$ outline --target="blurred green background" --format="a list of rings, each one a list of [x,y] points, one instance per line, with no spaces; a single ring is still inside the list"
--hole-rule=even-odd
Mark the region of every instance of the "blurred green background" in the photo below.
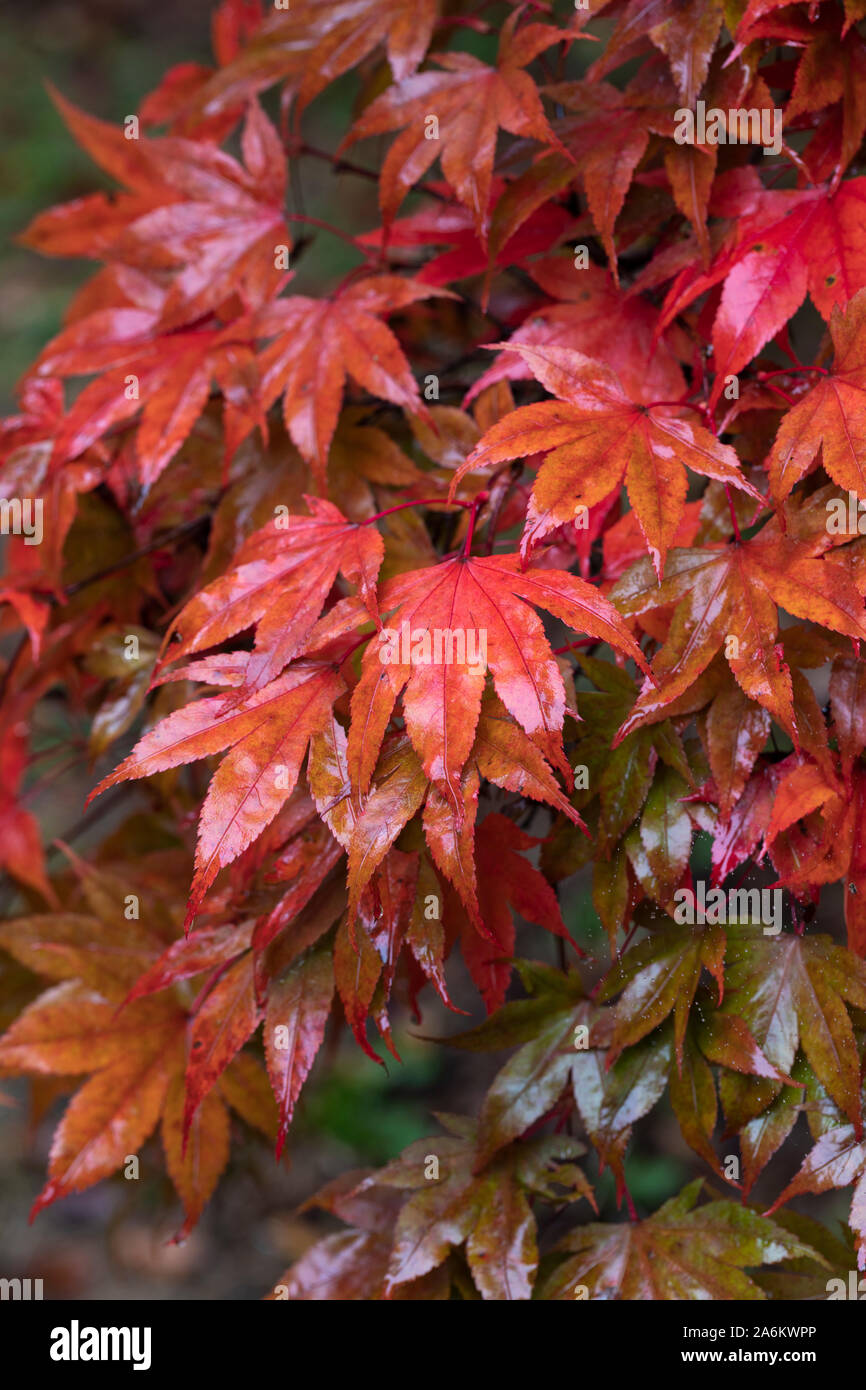
[[[56,329],[72,290],[86,279],[92,268],[84,263],[40,258],[12,241],[38,211],[105,185],[86,154],[76,148],[52,103],[45,83],[53,83],[71,100],[102,118],[116,120],[136,109],[141,96],[157,84],[166,67],[179,60],[210,62],[209,26],[210,0],[187,0],[180,6],[160,0],[39,0],[5,0],[0,10],[0,187],[0,328],[4,349],[0,363],[0,408],[8,411],[17,379]]]

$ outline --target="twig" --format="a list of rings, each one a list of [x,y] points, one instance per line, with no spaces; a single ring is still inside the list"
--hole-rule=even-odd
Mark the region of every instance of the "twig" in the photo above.
[[[427,498],[408,501],[394,505],[364,520],[361,524],[368,525],[403,509],[419,506],[437,506],[441,505],[450,507],[469,508],[474,504],[464,501],[450,501],[446,498]]]
[[[742,543],[742,537],[733,502],[730,489],[730,484],[725,483],[724,486],[730,514],[735,536],[737,543]]]
[[[380,176],[378,172],[369,169],[304,142],[299,147],[298,152],[302,155],[307,155],[327,162],[331,164],[335,173],[345,172],[374,181],[378,184]],[[447,195],[425,183],[418,183],[415,191],[422,191],[431,197],[450,205],[451,200]]]

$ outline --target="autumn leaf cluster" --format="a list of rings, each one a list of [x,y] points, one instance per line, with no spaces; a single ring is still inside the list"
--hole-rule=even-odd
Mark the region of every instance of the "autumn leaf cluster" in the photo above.
[[[400,1058],[400,1032],[430,1015],[455,1021],[452,1047],[505,1054],[476,1116],[438,1114],[439,1130],[377,1170],[347,1173],[310,1199],[334,1223],[279,1282],[274,1298],[823,1298],[829,1276],[866,1263],[866,1144],[862,1124],[866,1007],[866,321],[866,11],[861,0],[589,0],[589,5],[431,0],[222,0],[212,15],[213,65],[175,66],[129,117],[102,121],[53,92],[57,109],[104,186],[39,214],[21,238],[36,253],[99,263],[21,384],[19,413],[0,423],[3,522],[0,857],[15,905],[0,930],[0,1076],[31,1076],[37,1112],[67,1093],[36,1210],[111,1176],[158,1131],[186,1233],[196,1223],[246,1129],[291,1152],[292,1122],[323,1041],[345,1027],[373,1065]],[[625,1172],[647,1116],[667,1105],[694,1160],[695,1179],[653,1213],[636,1210]],[[92,804],[62,842],[46,845],[32,805],[57,750],[91,777]],[[682,144],[677,114],[697,104],[781,121],[779,153],[734,139]],[[311,190],[335,179],[378,189],[375,224],[334,226],[306,211]],[[350,83],[352,115],[333,151],[307,143],[317,104]],[[847,1189],[850,1242],[788,1200]],[[350,247],[352,269],[317,281],[317,254],[330,237]],[[601,1220],[597,1179],[610,1169],[620,1212]],[[576,932],[574,884],[590,897],[596,932]],[[460,1024],[470,993],[486,1021]],[[683,914],[683,902],[734,905]],[[41,542],[23,522],[39,506]]]

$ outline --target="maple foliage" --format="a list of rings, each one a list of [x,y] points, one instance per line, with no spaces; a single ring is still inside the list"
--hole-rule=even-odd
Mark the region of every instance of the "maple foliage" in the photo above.
[[[69,133],[113,186],[41,212],[20,237],[33,252],[99,263],[19,386],[20,410],[0,424],[0,487],[12,525],[0,580],[0,860],[13,904],[0,929],[0,1076],[30,1076],[38,1110],[67,1094],[33,1212],[109,1178],[158,1133],[184,1236],[197,1224],[240,1143],[257,1133],[290,1157],[297,1119],[339,1045],[396,1068],[407,1045],[502,1054],[474,1115],[437,1112],[439,1128],[383,1165],[338,1175],[307,1201],[329,1224],[267,1293],[272,1299],[708,1300],[824,1297],[828,1276],[866,1263],[866,660],[866,101],[866,24],[857,5],[610,0],[580,7],[425,0],[300,0],[283,14],[252,0],[219,0],[212,19],[213,64],[173,68],[125,123],[99,119],[51,93]],[[65,738],[91,788],[86,820],[45,844],[36,809],[44,722],[63,703]],[[652,1203],[632,1191],[647,1128],[667,1105],[694,1170],[681,1188]],[[305,211],[317,177],[377,184],[370,224],[336,226]],[[331,152],[308,143],[311,115],[337,83],[353,94]],[[851,1240],[837,1240],[799,1200],[847,1189]],[[701,100],[722,122],[683,143],[678,127]],[[352,262],[344,275],[317,254],[332,235]]]

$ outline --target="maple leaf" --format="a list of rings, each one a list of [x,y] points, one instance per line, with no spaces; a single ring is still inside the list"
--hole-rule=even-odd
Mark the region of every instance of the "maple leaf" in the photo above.
[[[484,695],[471,758],[484,778],[510,792],[516,792],[556,808],[575,825],[582,826],[581,817],[562,792],[541,752],[515,720],[509,716],[504,706],[494,692],[488,691]]]
[[[674,1041],[678,1061],[682,1058],[688,1020],[702,972],[705,967],[715,979],[720,1001],[725,987],[725,934],[718,926],[684,927],[670,923],[634,945],[616,962],[604,981],[599,997],[603,1002],[621,993],[613,1014],[613,1027],[610,1036],[609,1064],[616,1060],[624,1048],[632,1046],[647,1035],[672,1012],[674,1020]]]
[[[214,311],[234,293],[239,293],[246,309],[261,307],[274,295],[284,273],[276,268],[275,245],[292,246],[281,209],[286,179],[286,161],[276,132],[256,103],[250,106],[241,142],[246,168],[227,154],[205,143],[174,137],[131,141],[117,128],[82,113],[56,93],[55,100],[74,136],[102,168],[133,191],[111,203],[106,194],[97,194],[38,216],[23,235],[23,242],[47,255],[101,255],[144,271],[171,272],[172,279],[158,320],[164,330],[176,329]]]
[[[137,972],[127,997],[128,1002],[162,990],[180,981],[229,964],[249,947],[252,928],[251,924],[239,927],[234,924],[195,931],[172,942],[145,970]]]
[[[182,109],[185,114],[212,116],[235,109],[252,95],[284,79],[299,113],[318,93],[385,43],[391,69],[397,81],[412,75],[428,49],[439,7],[438,0],[335,0],[294,0],[288,13],[272,14],[254,27],[242,49],[234,53],[203,86],[197,83]]]
[[[566,209],[548,202],[536,209],[527,211],[498,235],[497,230],[503,203],[514,186],[495,175],[490,183],[491,225],[489,256],[485,251],[477,232],[473,213],[467,208],[453,205],[448,197],[448,185],[443,182],[427,182],[427,192],[448,198],[383,227],[361,235],[359,243],[366,246],[406,247],[435,245],[449,248],[426,262],[416,277],[423,283],[439,286],[487,271],[491,259],[499,266],[507,267],[539,252],[549,250],[574,220]]]
[[[860,657],[840,656],[834,660],[830,678],[829,690],[832,721],[840,755],[841,771],[846,783],[850,780],[856,760],[866,744],[866,667]]]
[[[141,862],[116,864],[110,869],[85,863],[65,846],[89,912],[70,910],[40,917],[18,918],[4,929],[3,947],[45,978],[63,982],[37,997],[0,1041],[2,1072],[42,1075],[90,1074],[90,1080],[76,1093],[54,1139],[48,1183],[33,1212],[74,1190],[79,1192],[121,1166],[132,1147],[140,1146],[161,1117],[167,1168],[185,1209],[179,1240],[194,1226],[228,1159],[228,1120],[224,1100],[270,1137],[275,1131],[258,1064],[252,1056],[236,1057],[219,1094],[209,1086],[184,1140],[187,1015],[172,992],[144,999],[178,981],[204,973],[243,954],[253,926],[217,928],[165,945],[178,929],[172,890],[188,871],[187,855],[148,854]],[[223,1048],[232,1035],[228,1010],[204,1008],[193,1026],[191,1073],[194,1077],[200,1038],[207,1037],[207,1014],[215,1016]],[[145,894],[150,905],[148,924],[120,910],[139,900]],[[127,1045],[127,1028],[141,1035],[135,1045]],[[137,891],[132,900],[127,893],[131,882]],[[242,1092],[233,1082],[243,1075]]]
[[[635,400],[678,399],[685,390],[684,379],[674,351],[677,339],[670,331],[656,339],[658,311],[646,298],[619,290],[602,267],[591,264],[575,276],[572,256],[551,256],[532,262],[530,274],[544,292],[560,302],[536,308],[511,337],[507,347],[472,386],[463,401],[467,405],[495,381],[529,379],[532,375],[531,365],[515,348],[521,344],[537,347],[552,346],[575,349],[608,365],[618,376],[625,391]]]
[[[392,1163],[360,1184],[359,1191],[391,1186],[413,1192],[402,1206],[393,1230],[392,1247],[384,1284],[384,1297],[389,1297],[401,1285],[429,1273],[446,1257],[451,1247],[466,1244],[466,1258],[473,1278],[484,1299],[527,1299],[531,1296],[538,1256],[534,1220],[528,1199],[535,1193],[554,1199],[554,1184],[577,1185],[576,1196],[592,1197],[588,1183],[572,1160],[584,1152],[583,1146],[567,1136],[529,1141],[506,1152],[480,1174],[475,1167],[475,1124],[460,1117],[439,1116],[455,1137],[417,1141]],[[432,1143],[444,1170],[432,1188],[424,1172]]]
[[[852,851],[853,816],[851,804],[843,801],[841,787],[834,775],[821,770],[816,764],[802,760],[797,754],[792,754],[772,769],[775,774],[761,789],[759,776],[755,797],[749,799],[744,817],[740,818],[737,806],[728,823],[748,835],[765,836],[759,855],[768,852],[782,880],[795,896],[801,897],[805,889],[827,882],[847,868]]]
[[[54,452],[57,459],[75,459],[115,426],[142,411],[136,441],[142,483],[149,489],[188,437],[206,405],[212,380],[216,380],[224,394],[224,422],[227,458],[262,415],[257,400],[257,372],[254,346],[257,336],[254,315],[219,328],[161,333],[161,309],[104,308],[75,321],[51,342],[34,365],[38,374],[55,378],[103,373],[80,392],[55,435]]]
[[[589,1137],[598,1154],[601,1170],[610,1165],[617,1179],[617,1195],[620,1200],[624,1191],[624,1158],[635,1123],[651,1111],[664,1092],[671,1058],[670,1036],[661,1034],[632,1049],[606,1070],[606,1051],[595,1047],[577,1050],[571,1064],[571,1076],[575,1101]]]
[[[782,833],[801,820],[805,820],[816,809],[839,799],[842,789],[838,782],[811,762],[802,762],[785,770],[778,783],[770,820],[765,833],[766,844],[770,844]]]
[[[820,448],[822,467],[839,486],[863,497],[866,493],[866,481],[862,461],[866,444],[866,361],[861,345],[866,317],[866,290],[861,290],[850,300],[844,313],[835,305],[831,315],[830,329],[835,351],[834,371],[820,376],[813,388],[784,415],[767,464],[773,495],[781,502],[809,469]]]
[[[221,868],[233,861],[270,823],[295,787],[312,733],[324,727],[342,684],[332,667],[303,662],[242,701],[222,695],[203,699],[174,712],[142,738],[131,755],[92,792],[92,797],[121,782],[145,776],[229,749],[211,782],[202,809],[194,875],[187,912],[187,926],[193,921],[207,890]]]
[[[722,881],[738,866],[748,860],[761,840],[769,823],[775,791],[779,778],[778,768],[759,757],[752,774],[730,812],[720,820],[712,852],[712,882],[714,886]]]
[[[576,973],[551,978],[553,971],[528,981],[530,998],[507,1002],[474,1030],[448,1038],[448,1045],[473,1050],[495,1049],[522,1044],[496,1075],[484,1099],[478,1126],[476,1164],[480,1169],[505,1146],[521,1136],[554,1108],[573,1074],[576,1056],[575,1029],[582,1025],[588,1028],[593,1019],[593,1009],[586,999],[582,984]]]
[[[866,984],[863,964],[825,936],[803,937],[784,933],[775,938],[765,936],[758,928],[729,924],[726,997],[721,1012],[743,1019],[769,1061],[783,1073],[790,1073],[799,1043],[821,1084],[860,1133],[860,1065],[854,1033],[844,1002],[862,1009]],[[747,1104],[749,1094],[754,1096],[758,1114],[762,1110],[761,1095],[743,1078],[729,1077],[729,1102]]]
[[[604,54],[593,63],[589,71],[591,80],[596,81],[625,61],[634,51],[634,45],[647,38],[666,56],[680,96],[686,106],[692,107],[706,77],[710,61],[723,21],[723,8],[719,0],[689,0],[672,12],[667,0],[653,0],[648,4],[640,0],[630,0],[606,46]]]
[[[579,698],[581,721],[578,740],[571,751],[575,766],[585,766],[587,787],[584,802],[588,806],[596,795],[599,800],[599,816],[594,839],[600,856],[607,855],[635,821],[644,806],[652,784],[659,758],[686,783],[693,779],[685,752],[673,726],[667,721],[629,735],[611,749],[616,733],[634,704],[637,686],[625,672],[597,660],[580,655],[578,659],[584,672],[600,688],[590,692],[581,691]]]
[[[489,1013],[502,1005],[510,981],[516,934],[511,908],[516,909],[526,920],[537,923],[561,938],[569,939],[555,894],[543,875],[519,853],[538,843],[505,817],[494,812],[487,815],[475,832],[473,851],[474,875],[477,882],[477,905],[473,896],[466,904],[472,918],[476,916],[484,929],[484,935],[470,920],[462,934],[463,955],[470,972],[478,985]]]
[[[829,18],[824,20],[823,31],[814,32],[803,52],[785,114],[786,124],[792,125],[806,112],[814,119],[815,112],[834,107],[826,126],[812,141],[805,153],[816,181],[832,173],[834,188],[859,149],[866,129],[866,105],[862,100],[863,79],[866,74],[866,46],[857,30],[839,36],[837,25]]]
[[[367,1020],[371,1014],[392,1055],[399,1059],[390,1036],[390,1030],[385,1009],[385,983],[383,979],[383,961],[381,950],[385,946],[387,957],[392,954],[388,948],[393,940],[394,928],[401,929],[406,923],[402,912],[390,914],[382,932],[372,904],[372,893],[362,899],[359,913],[350,926],[348,917],[341,920],[334,945],[334,977],[346,1019],[359,1045],[371,1060],[381,1062],[367,1039]]]
[[[770,1209],[770,1214],[775,1213],[782,1204],[803,1193],[821,1193],[833,1189],[853,1187],[849,1223],[856,1236],[857,1266],[860,1271],[866,1269],[866,1146],[852,1125],[833,1125],[820,1135],[795,1176],[788,1184]]]
[[[570,819],[580,825],[580,818],[564,797],[542,755],[494,697],[487,696],[484,703],[470,762],[478,767],[464,775],[458,811],[429,782],[406,736],[387,741],[375,775],[375,785],[357,813],[352,808],[349,760],[339,751],[340,771],[327,785],[346,810],[345,837],[349,851],[350,921],[354,917],[363,894],[383,860],[393,866],[396,853],[390,848],[403,828],[424,803],[423,827],[433,860],[443,876],[455,886],[468,916],[461,931],[464,958],[490,1009],[503,997],[512,971],[505,958],[512,954],[514,928],[509,904],[558,935],[568,936],[550,885],[518,852],[537,843],[497,813],[490,814],[475,832],[479,772],[507,789],[522,788],[525,794],[564,808]],[[389,954],[396,952],[405,930],[407,943],[416,953],[424,945],[420,964],[447,1003],[441,972],[442,943],[426,942],[433,930],[429,916],[416,911],[415,933],[407,922],[389,942]],[[310,777],[320,775],[321,743],[314,750]],[[492,865],[501,870],[503,849],[510,851],[496,883]],[[381,935],[386,923],[378,917],[374,937]],[[422,905],[426,898],[419,888],[417,902]]]
[[[665,769],[656,775],[644,806],[639,825],[626,837],[625,846],[632,867],[647,895],[663,906],[673,905],[673,892],[687,870],[691,850],[693,825],[683,798],[688,794],[688,785],[680,775],[670,769]]]
[[[75,981],[66,981],[47,991],[24,1011],[0,1041],[0,1069],[5,1073],[91,1074],[70,1101],[52,1140],[47,1181],[33,1208],[33,1215],[69,1193],[83,1191],[121,1167],[130,1153],[141,1148],[161,1118],[168,1170],[186,1212],[179,1239],[189,1232],[212,1192],[228,1158],[228,1119],[223,1101],[215,1092],[207,1097],[185,1151],[181,1139],[185,1014],[170,997],[140,1001],[119,1012],[114,1004]]]
[[[652,133],[673,134],[673,89],[658,85],[651,93],[620,91],[605,82],[558,83],[545,88],[545,94],[561,108],[576,113],[556,120],[555,133],[568,153],[543,154],[531,168],[515,180],[497,206],[491,230],[491,254],[497,254],[506,238],[512,236],[526,218],[556,195],[568,191],[574,181],[575,168],[580,172],[592,220],[604,247],[614,281],[618,284],[618,269],[613,230],[635,172],[646,151]]]
[[[257,920],[250,943],[256,956],[257,990],[261,993],[272,973],[278,967],[284,969],[331,927],[344,911],[346,904],[345,890],[333,875],[343,856],[342,846],[332,837],[324,824],[314,819],[310,827],[292,840],[269,874],[269,881],[278,878],[290,880],[290,884],[270,912]],[[310,776],[312,781],[316,747],[326,736],[318,734],[311,741]],[[276,938],[278,942],[276,956],[267,949]]]
[[[580,738],[570,751],[580,780],[573,801],[587,817],[592,839],[578,844],[560,819],[541,854],[545,871],[555,879],[566,877],[592,859],[592,901],[607,934],[612,955],[616,953],[618,930],[627,926],[643,894],[666,906],[670,902],[673,880],[681,875],[692,837],[692,820],[707,828],[688,801],[687,789],[695,784],[692,763],[671,720],[627,735],[611,752],[611,744],[621,719],[633,705],[636,687],[627,675],[605,663],[579,656],[580,662],[600,690],[580,693]]]
[[[801,1075],[807,1068],[798,1060],[790,1077],[773,1065],[759,1046],[741,1017],[714,1009],[706,998],[698,1004],[700,1021],[687,1035],[683,1069],[679,1074],[671,1071],[671,1098],[684,1138],[721,1176],[725,1176],[711,1141],[717,1114],[715,1081],[707,1062],[728,1070],[721,1072],[723,1089],[730,1073],[780,1082],[789,1113],[796,1118],[804,1087]],[[789,1130],[777,1130],[772,1141],[774,1147],[759,1155],[758,1150],[769,1133],[757,1137],[748,1122],[739,1134],[743,1161],[743,1193],[748,1196],[755,1177],[776,1147],[783,1142]],[[764,1116],[754,1123],[761,1126]]]
[[[715,695],[707,710],[705,726],[705,741],[708,759],[719,797],[719,806],[723,817],[727,817],[743,792],[757,758],[762,751],[770,734],[771,720],[768,710],[749,699],[735,680],[727,679]]]
[[[452,293],[393,275],[377,275],[352,283],[327,300],[297,295],[273,304],[264,319],[265,336],[278,335],[260,356],[261,398],[265,410],[282,394],[286,429],[301,454],[312,466],[319,482],[324,483],[330,445],[336,428],[347,374],[376,396],[426,418],[427,412],[400,345],[381,317],[429,296]]]
[[[439,1114],[436,1118],[449,1133],[413,1143],[379,1172],[347,1174],[331,1183],[307,1203],[332,1212],[355,1229],[319,1240],[281,1279],[290,1296],[301,1300],[330,1297],[444,1300],[464,1249],[470,1284],[486,1300],[530,1299],[539,1257],[532,1201],[562,1202],[594,1197],[576,1160],[585,1148],[569,1136],[536,1138],[514,1147],[481,1174],[472,1172],[475,1122],[459,1115]],[[435,1177],[429,1170],[431,1150],[438,1160]]]
[[[115,1006],[75,982],[64,982],[39,997],[20,1017],[0,1042],[0,1065],[4,1070],[68,1074],[95,1073],[74,1098],[54,1136],[49,1163],[49,1179],[34,1208],[34,1213],[68,1192],[81,1191],[120,1167],[126,1154],[137,1151],[157,1123],[172,1072],[181,1064],[184,1016],[171,1000],[142,1001],[119,1021]]]
[[[274,677],[303,649],[339,572],[357,586],[366,616],[376,617],[376,579],[384,551],[383,539],[375,527],[353,525],[330,501],[305,496],[310,515],[279,516],[249,536],[237,552],[230,567],[191,599],[173,624],[174,643],[167,646],[166,657],[172,661],[221,643],[255,624],[256,641],[243,672],[244,689],[256,689]],[[207,679],[211,673],[203,667],[200,679]]]
[[[628,399],[613,370],[575,350],[553,346],[535,347],[513,343],[498,345],[519,352],[540,382],[559,400],[523,407],[489,429],[455,476],[452,490],[466,471],[537,453],[546,455],[535,482],[522,543],[524,552],[553,529],[568,522],[606,496],[624,480],[658,574],[683,514],[687,490],[686,467],[741,489],[758,502],[761,496],[742,475],[735,452],[697,425],[672,415],[669,405],[646,406]]]
[[[204,1098],[188,1131],[184,1132],[183,1115],[185,1095],[184,1080],[178,1073],[170,1083],[163,1108],[161,1129],[168,1173],[184,1207],[185,1221],[173,1239],[178,1243],[184,1240],[198,1220],[228,1162],[230,1147],[230,1116],[222,1096],[215,1090],[210,1091]]]
[[[379,744],[371,732],[371,718],[379,739],[401,692],[407,731],[427,776],[456,807],[460,775],[472,749],[488,667],[503,705],[553,764],[565,769],[560,733],[566,706],[563,680],[539,620],[528,605],[542,607],[576,630],[589,633],[632,657],[646,670],[645,660],[613,607],[589,584],[565,572],[521,568],[518,555],[482,557],[460,556],[389,580],[380,593],[380,610],[389,623],[365,651],[363,669],[373,689],[369,714],[358,728],[354,708],[349,753],[361,738],[372,738],[371,757]],[[437,660],[433,645],[437,632],[442,659]],[[463,650],[456,644],[455,633],[463,636]]]
[[[45,858],[39,824],[32,812],[20,802],[20,786],[28,763],[27,724],[22,721],[7,729],[0,738],[0,773],[2,777],[2,789],[0,793],[0,829],[4,833],[0,845],[0,863],[19,882],[38,892],[53,908],[58,906],[57,898],[46,874]]]
[[[401,734],[386,738],[375,772],[374,786],[356,813],[352,805],[348,754],[340,759],[341,784],[335,798],[346,807],[347,824],[344,833],[349,851],[350,916],[354,915],[364,889],[401,831],[422,806],[430,783],[407,736]]]
[[[489,203],[498,128],[563,149],[545,117],[542,103],[533,79],[523,70],[541,51],[570,36],[566,32],[545,24],[529,24],[518,30],[519,9],[507,18],[500,36],[497,67],[491,67],[467,53],[439,53],[435,60],[443,72],[428,72],[404,79],[375,99],[364,111],[341,146],[341,151],[357,140],[403,128],[384,161],[380,181],[380,204],[386,224],[392,222],[405,195],[440,155],[443,174],[453,188],[458,201],[472,212],[478,236],[486,246],[490,222]],[[436,138],[427,135],[429,115],[436,119]]]
[[[20,414],[4,417],[0,422],[0,459],[4,481],[9,481],[21,467],[26,468],[32,487],[43,481],[51,451],[49,443],[55,432],[63,413],[63,390],[60,381],[38,379],[27,375],[16,392],[20,405]]]
[[[777,721],[797,737],[790,672],[777,646],[778,608],[854,638],[866,637],[861,598],[841,567],[828,559],[814,558],[811,545],[774,534],[769,527],[749,541],[671,550],[665,575],[660,585],[648,561],[639,562],[614,588],[612,595],[621,613],[632,617],[669,604],[677,604],[666,641],[654,659],[653,670],[659,685],[657,691],[644,688],[620,733],[621,738],[651,711],[661,710],[687,690],[722,648],[731,670],[745,695],[763,705]]]
[[[425,837],[433,859],[441,874],[454,885],[477,933],[488,938],[486,956],[490,956],[489,942],[495,940],[495,935],[482,921],[478,904],[478,878],[475,861],[475,835],[481,779],[476,768],[469,767],[463,775],[457,791],[456,803],[448,799],[433,784],[429,788],[424,805],[423,826]],[[493,975],[490,958],[479,960],[478,941],[471,933],[467,933],[468,949],[464,951],[473,962],[475,979],[483,981],[482,988],[490,988]],[[500,953],[493,951],[494,959]]]
[[[108,921],[83,913],[57,912],[42,916],[18,918],[0,927],[0,944],[14,957],[41,975],[54,980],[77,980],[109,999],[123,1000],[132,984],[152,962],[161,944],[158,938],[138,924],[119,919],[114,911]]]
[[[353,1228],[327,1236],[313,1244],[280,1278],[269,1297],[277,1299],[284,1295],[298,1301],[327,1300],[333,1298],[357,1300],[379,1298],[387,1270],[393,1228],[400,1206],[400,1195],[396,1190],[382,1188],[360,1193],[356,1190],[370,1172],[358,1169],[343,1174],[309,1199],[306,1206],[327,1210]],[[417,1289],[420,1298],[448,1298],[449,1289],[447,1271],[443,1268],[431,1287],[429,1280],[423,1279],[403,1287],[408,1298]]]
[[[180,63],[168,70],[157,88],[144,99],[140,107],[141,124],[147,128],[168,123],[173,133],[211,139],[218,143],[230,134],[242,113],[242,104],[227,111],[217,111],[209,116],[199,116],[188,108],[214,73],[214,69],[195,63]],[[220,0],[211,18],[211,39],[214,56],[220,66],[230,65],[263,22],[262,0]]]
[[[720,400],[728,376],[737,374],[785,325],[802,303],[808,291],[817,309],[828,321],[834,305],[844,306],[866,283],[866,267],[856,230],[861,221],[866,179],[845,180],[834,193],[824,186],[799,192],[761,191],[706,273],[690,266],[677,277],[663,306],[660,323],[664,327],[696,297],[724,279],[724,286],[713,326],[714,365],[716,374],[710,397],[711,407]]]
[[[723,1072],[721,1090],[726,1108],[733,1112],[735,1121],[743,1123],[739,1133],[742,1161],[743,1193],[748,1195],[762,1171],[791,1133],[801,1112],[805,1110],[807,1114],[815,1103],[815,1094],[820,1088],[808,1064],[802,1056],[796,1060],[789,1084],[772,1090],[776,1093],[767,1105],[768,1094],[760,1086],[754,1085],[754,1095],[746,1097],[745,1108],[742,1096],[735,1096]],[[757,1114],[752,1113],[760,1105],[766,1106]]]
[[[813,1260],[800,1260],[790,1267],[784,1264],[756,1273],[755,1280],[765,1291],[769,1298],[817,1298],[824,1299],[828,1297],[828,1270],[837,1281],[835,1289],[850,1288],[850,1272],[856,1261],[856,1253],[847,1232],[832,1234],[816,1220],[801,1213],[788,1209],[778,1211],[772,1216],[776,1223],[808,1244],[822,1256],[822,1263]]]
[[[255,1030],[263,1014],[255,996],[252,954],[248,952],[242,955],[229,966],[210,990],[192,1018],[188,1037],[188,1059],[185,1069],[181,1144],[185,1148],[193,1129],[193,1123],[220,1076]]]
[[[704,1180],[698,1179],[645,1220],[615,1225],[591,1224],[576,1229],[560,1242],[556,1251],[566,1257],[539,1290],[539,1297],[548,1300],[574,1299],[578,1286],[585,1286],[590,1298],[633,1300],[761,1300],[767,1295],[744,1271],[757,1266],[808,1257],[824,1262],[819,1254],[770,1219],[730,1201],[714,1201],[697,1207]]]

